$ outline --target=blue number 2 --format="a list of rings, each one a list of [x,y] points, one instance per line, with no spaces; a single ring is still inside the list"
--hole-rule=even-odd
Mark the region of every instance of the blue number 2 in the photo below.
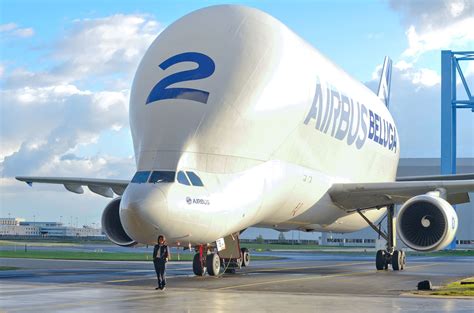
[[[209,95],[209,92],[191,88],[169,88],[170,85],[180,82],[203,79],[212,75],[215,70],[215,63],[210,57],[204,54],[196,52],[187,52],[175,55],[162,62],[159,67],[164,70],[175,64],[183,62],[193,62],[198,64],[197,68],[190,70],[182,71],[168,76],[159,81],[152,89],[146,101],[146,104],[156,101],[166,99],[185,99],[203,103],[207,103]]]

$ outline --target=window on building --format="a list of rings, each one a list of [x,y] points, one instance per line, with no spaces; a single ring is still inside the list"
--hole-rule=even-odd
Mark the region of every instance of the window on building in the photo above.
[[[175,177],[176,173],[173,171],[153,171],[150,177],[149,182],[152,183],[172,183],[175,181]]]
[[[188,179],[183,171],[179,171],[177,177],[178,182],[182,184],[187,185],[188,185],[189,187],[190,183]]]
[[[200,178],[193,172],[188,171],[186,172],[193,186],[203,186],[203,184]]]
[[[146,183],[148,180],[149,174],[150,176],[150,171],[138,171],[134,176],[131,181],[131,183]]]

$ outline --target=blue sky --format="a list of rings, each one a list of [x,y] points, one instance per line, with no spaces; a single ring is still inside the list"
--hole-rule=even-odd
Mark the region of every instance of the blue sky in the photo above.
[[[133,149],[129,132],[127,107],[131,82],[137,65],[148,46],[161,30],[180,17],[201,7],[230,2],[220,1],[40,1],[2,0],[0,4],[0,68],[1,106],[0,201],[1,217],[9,213],[27,218],[58,220],[59,216],[78,216],[81,223],[97,222],[108,200],[89,193],[80,196],[65,192],[62,186],[36,186],[30,189],[12,179],[16,175],[67,176],[130,178],[134,171]],[[444,0],[328,1],[281,1],[241,1],[231,2],[258,8],[276,17],[355,78],[374,88],[378,83],[378,71],[385,55],[389,55],[394,61],[391,109],[400,131],[403,157],[436,157],[440,155],[439,124],[440,49],[474,50],[474,8],[471,0]],[[474,114],[464,111],[458,120],[458,155],[473,157]],[[465,67],[465,73],[472,84],[474,64]]]
[[[217,1],[69,1],[18,1],[4,0],[2,4],[2,23],[12,22],[24,27],[33,27],[36,35],[27,42],[19,43],[2,50],[3,57],[10,59],[20,53],[26,57],[15,61],[19,64],[24,64],[32,68],[42,68],[49,62],[35,62],[35,60],[47,51],[56,38],[63,35],[66,30],[71,27],[71,22],[78,19],[97,18],[118,14],[146,14],[152,16],[165,26],[182,16],[192,11],[206,6],[225,3],[237,3],[261,9],[278,18],[302,37],[350,73],[361,80],[368,80],[373,71],[375,59],[381,60],[388,51],[398,56],[405,48],[400,43],[405,40],[405,35],[398,15],[383,1],[308,1],[237,1],[233,2]]]

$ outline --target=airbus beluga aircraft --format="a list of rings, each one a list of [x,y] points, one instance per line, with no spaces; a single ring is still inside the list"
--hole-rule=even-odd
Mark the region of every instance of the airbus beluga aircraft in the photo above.
[[[468,192],[474,191],[474,176],[421,177],[396,180],[401,144],[397,127],[388,109],[390,90],[391,60],[385,59],[377,95],[351,77],[272,16],[255,9],[230,4],[204,8],[186,15],[169,26],[156,38],[145,54],[136,72],[130,96],[130,124],[133,140],[137,171],[130,181],[80,178],[17,177],[20,181],[61,184],[71,192],[82,193],[85,185],[93,192],[106,197],[118,196],[107,205],[102,216],[102,227],[109,239],[117,245],[154,244],[159,234],[164,234],[171,245],[189,246],[196,250],[192,268],[196,275],[218,275],[223,265],[229,270],[247,266],[250,260],[248,250],[240,247],[239,234],[249,227],[262,227],[285,231],[352,232],[370,226],[387,240],[387,247],[376,254],[376,268],[400,270],[405,267],[405,254],[395,246],[396,232],[407,246],[418,251],[442,250],[453,240],[459,221],[452,205],[469,201]],[[387,232],[381,231],[373,224],[386,214],[388,223]],[[397,220],[394,211],[395,204],[401,204]]]

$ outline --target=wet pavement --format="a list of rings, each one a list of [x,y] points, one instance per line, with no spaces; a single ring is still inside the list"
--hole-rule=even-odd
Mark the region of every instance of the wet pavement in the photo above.
[[[474,275],[474,257],[409,257],[406,270],[397,272],[391,271],[375,271],[373,256],[347,254],[268,252],[260,254],[285,257],[285,259],[266,261],[252,261],[250,266],[234,274],[225,274],[219,277],[194,277],[190,262],[170,262],[167,269],[168,283],[166,291],[155,291],[156,280],[152,262],[70,261],[60,260],[0,259],[0,266],[16,266],[22,269],[10,271],[0,271],[0,308],[6,312],[27,311],[43,312],[72,311],[149,311],[208,312],[212,311],[241,312],[329,312],[391,312],[395,311],[410,312],[420,311],[429,312],[474,312],[474,299],[431,298],[410,296],[409,292],[415,290],[418,281],[429,279],[436,286]]]

